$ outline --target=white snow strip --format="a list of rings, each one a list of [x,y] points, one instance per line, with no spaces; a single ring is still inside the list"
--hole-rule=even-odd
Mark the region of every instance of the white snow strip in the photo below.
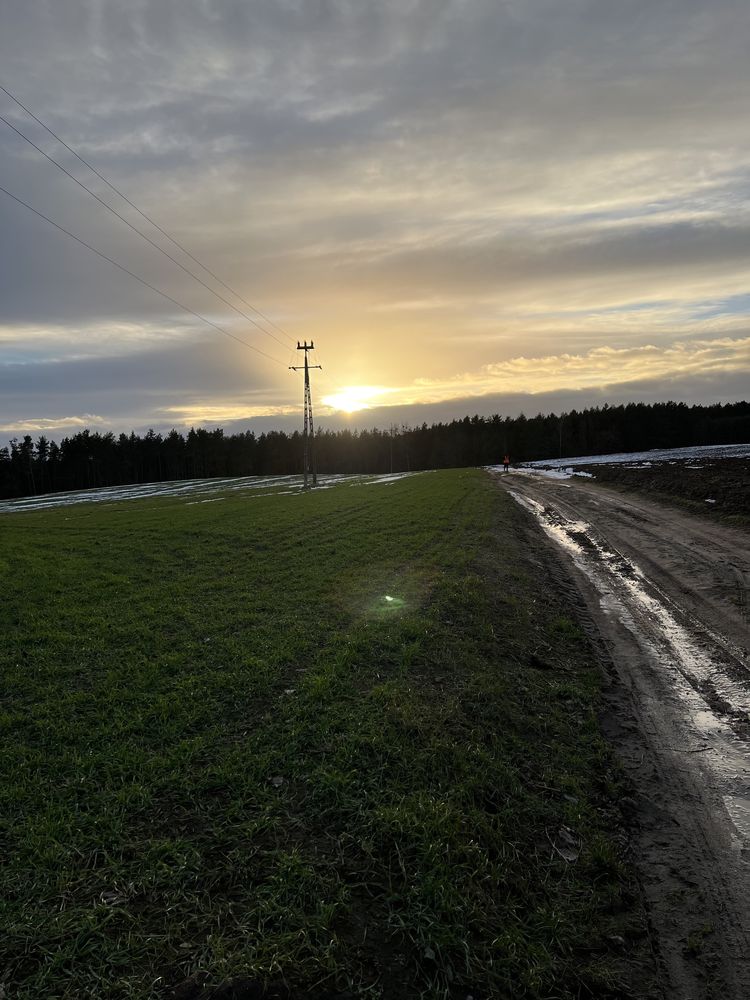
[[[110,505],[114,502],[158,498],[174,498],[193,497],[187,504],[210,502],[227,498],[212,496],[217,493],[245,492],[251,498],[281,494],[294,494],[303,491],[303,480],[301,476],[282,476],[254,477],[243,477],[175,481],[103,488],[41,495],[0,502],[0,514],[49,509],[77,505],[83,503],[105,503]],[[408,472],[388,475],[352,475],[336,474],[319,476],[317,489],[328,489],[340,484],[363,485],[394,482],[398,479],[425,473]]]
[[[608,464],[639,465],[644,468],[656,462],[681,462],[708,459],[741,458],[750,458],[750,442],[745,444],[725,445],[695,446],[672,449],[655,449],[644,452],[636,452],[560,458],[555,458],[523,463],[526,468],[564,469],[573,466]]]
[[[405,472],[405,473],[381,475],[374,476],[364,482],[367,485],[390,483],[405,478],[419,474],[415,472]]]

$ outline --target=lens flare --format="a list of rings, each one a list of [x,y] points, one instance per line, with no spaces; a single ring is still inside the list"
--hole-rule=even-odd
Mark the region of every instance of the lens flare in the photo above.
[[[405,601],[401,598],[385,594],[381,599],[380,605],[383,610],[393,611],[405,607]]]

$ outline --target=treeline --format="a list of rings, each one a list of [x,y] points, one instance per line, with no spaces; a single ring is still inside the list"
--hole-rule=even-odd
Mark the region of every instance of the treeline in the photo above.
[[[750,402],[707,406],[689,406],[683,403],[668,402],[655,404],[634,403],[531,417],[469,417],[444,423],[386,431],[317,430],[315,445],[317,471],[324,473],[378,473],[495,464],[508,452],[513,462],[695,445],[741,443],[750,441]],[[41,435],[36,441],[28,435],[0,450],[0,497],[7,498],[48,492],[196,478],[294,474],[302,472],[302,437],[299,432],[239,433],[226,436],[222,429],[208,430],[199,427],[184,435],[175,429],[164,435],[149,430],[144,436],[82,431],[57,443]]]

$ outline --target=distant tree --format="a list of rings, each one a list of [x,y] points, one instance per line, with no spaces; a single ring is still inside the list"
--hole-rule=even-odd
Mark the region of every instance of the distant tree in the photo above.
[[[46,491],[46,466],[49,459],[49,443],[46,436],[42,435],[37,439],[36,450],[36,456],[38,472],[39,489],[42,494]]]
[[[750,402],[696,406],[671,402],[594,407],[585,410],[527,416],[468,416],[448,422],[410,428],[405,425],[363,431],[316,429],[317,470],[332,473],[386,472],[498,463],[506,452],[515,461],[681,446],[685,445],[750,442]],[[302,473],[302,434],[273,431],[256,436],[250,431],[227,436],[222,429],[191,428],[186,437],[174,428],[165,437],[150,428],[144,436],[93,432],[86,429],[62,440],[59,446],[42,435],[35,444],[29,435],[0,449],[0,497],[13,497],[48,491],[185,478]]]

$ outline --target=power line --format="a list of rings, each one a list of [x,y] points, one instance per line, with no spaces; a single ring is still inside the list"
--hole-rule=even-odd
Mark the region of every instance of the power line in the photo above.
[[[60,163],[3,116],[0,114],[0,120],[5,124],[80,187],[90,195],[108,211],[172,262],[228,306],[286,349],[288,345],[262,326],[254,319],[210,286],[192,271],[170,254],[118,212],[85,184],[77,178]]]
[[[216,281],[271,326],[288,339],[293,349],[294,343],[293,338],[282,328],[249,302],[196,257],[173,237],[154,220],[145,213],[98,170],[39,118],[11,92],[5,87],[0,84],[0,90],[13,100],[19,107],[59,142],[74,156],[106,184],[113,191],[143,218],[156,229],[183,253],[197,264]]]
[[[284,367],[282,362],[215,323],[152,284],[119,262],[112,258],[53,220],[0,185],[1,192],[76,242],[122,271],[156,293],[180,308],[228,337],[240,343],[264,357]]]

